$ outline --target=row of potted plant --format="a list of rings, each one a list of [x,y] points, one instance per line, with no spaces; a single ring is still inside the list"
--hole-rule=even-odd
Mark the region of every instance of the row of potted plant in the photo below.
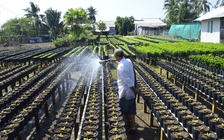
[[[224,87],[223,86],[224,80],[220,77],[211,73],[207,72],[206,71],[202,69],[198,69],[191,66],[187,66],[187,64],[181,63],[177,61],[171,62],[167,61],[164,63],[170,67],[172,67],[176,70],[173,72],[177,72],[177,75],[178,77],[182,77],[178,73],[182,72],[183,73],[186,75],[190,75],[188,76],[194,78],[197,80],[198,80],[199,85],[196,84],[198,83],[194,83],[195,88],[199,88],[197,89],[202,90],[201,86],[202,84],[202,86],[206,84],[222,92],[224,91]],[[182,78],[183,80],[183,77]]]
[[[3,93],[2,95],[4,88],[5,90],[5,94],[9,92],[8,87],[11,86],[12,91],[15,87],[18,81],[20,85],[21,84],[23,80],[24,77],[29,77],[29,74],[34,73],[35,73],[36,69],[37,71],[38,65],[31,65],[33,66],[29,66],[24,69],[20,71],[19,71],[13,75],[9,74],[8,73],[8,77],[5,77],[4,81],[3,79],[0,85],[0,96],[3,96]]]
[[[163,63],[159,62],[157,64],[161,67],[172,73],[182,80],[183,81],[184,81],[189,85],[201,91],[210,98],[211,98],[214,100],[215,100],[221,104],[223,104],[224,100],[224,94],[222,93],[224,89],[222,85],[217,81],[213,81],[212,79],[207,79],[209,78],[204,77],[201,75],[199,75],[199,73],[195,72],[192,74],[191,70],[180,69],[179,70],[177,64],[172,63],[172,67],[170,62],[168,65],[167,63]],[[189,74],[187,73],[190,72]]]
[[[16,49],[12,51],[12,50],[5,51],[1,51],[0,54],[0,61],[7,60],[7,58],[10,58],[8,57],[12,58],[14,56],[18,56],[22,54],[26,54],[28,52],[34,52],[40,50],[37,48],[29,48],[27,49]]]
[[[117,39],[113,37],[111,37],[110,39],[109,37],[109,42],[113,44],[114,45],[124,45],[125,43],[120,40]]]
[[[24,82],[20,85],[16,87],[6,94],[4,96],[0,97],[0,104],[1,108],[6,106],[6,105],[10,103],[14,100],[16,99],[33,86],[41,79],[46,76],[46,73],[48,73],[54,69],[55,67],[55,65],[52,65],[42,71],[38,72],[38,74],[33,76],[34,77],[31,77]],[[35,64],[34,66],[36,67]]]
[[[190,54],[189,59],[192,61],[200,63],[204,65],[205,66],[210,66],[208,67],[204,67],[208,69],[210,67],[214,68],[216,69],[209,69],[211,70],[214,72],[216,72],[221,73],[217,70],[224,70],[224,62],[223,64],[224,59],[222,57],[211,55],[207,55],[203,54],[205,55],[191,55]],[[216,70],[214,71],[212,70]]]
[[[95,74],[89,93],[88,101],[85,103],[87,103],[86,108],[85,117],[84,115],[84,120],[81,132],[81,137],[82,139],[91,140],[98,140],[100,137],[101,139],[99,127],[101,126],[101,121],[102,117],[101,113],[101,94],[100,89],[99,91],[101,84],[100,86],[99,80],[97,77],[100,75],[96,74]]]
[[[0,132],[4,132],[6,135],[6,130],[15,128],[14,129],[14,130],[9,133],[7,133],[7,135],[10,139],[16,137],[20,132],[28,123],[29,120],[35,115],[50,96],[52,94],[53,88],[55,91],[57,83],[63,75],[56,75],[58,72],[64,65],[58,65],[53,71],[49,71],[49,74],[43,76],[45,77],[43,78],[36,83],[34,83],[35,85],[31,88],[22,93],[22,95],[17,98],[16,99],[16,100],[6,105],[8,106],[2,110],[1,113],[5,114],[5,116],[2,129],[4,129]],[[20,125],[15,125],[18,121]],[[63,70],[66,71],[69,67],[65,69]],[[12,122],[16,120],[16,123]],[[11,124],[9,128],[8,124]],[[15,113],[17,115],[14,117]],[[46,86],[51,85],[48,87]],[[52,80],[55,79],[57,80]]]
[[[156,94],[156,92],[152,91],[148,85],[141,79],[138,77],[137,76],[137,81],[139,86],[140,94],[143,98],[150,109],[156,118],[157,122],[158,122],[168,138],[169,139],[173,140],[184,139],[190,139],[190,136],[188,132],[186,132],[184,128],[177,120],[166,105],[161,100]],[[136,66],[136,70],[138,71],[141,76],[143,76],[144,71],[140,66]],[[155,82],[155,79],[151,78],[149,79],[153,81],[151,82]],[[156,85],[159,87],[159,84]],[[154,83],[155,84],[158,82]]]
[[[8,63],[23,63],[30,62],[34,56],[45,53],[46,52],[53,50],[53,48],[45,48],[41,49],[37,48],[39,49],[35,49],[31,51],[27,51],[21,54],[15,55],[10,56],[12,57],[7,57],[7,58],[3,60],[3,62]]]
[[[126,140],[127,138],[125,126],[124,119],[120,110],[119,104],[119,100],[117,91],[116,91],[112,76],[111,70],[111,66],[108,64],[106,64],[105,67],[105,73],[104,71],[105,76],[104,83],[106,88],[105,89],[105,96],[106,112],[106,116],[108,124],[108,130],[105,131],[108,131],[108,139],[113,140]]]
[[[71,94],[69,94],[68,98],[69,98],[60,116],[56,121],[57,122],[54,126],[54,129],[51,135],[51,139],[54,140],[58,140],[63,139],[70,140],[73,128],[74,128],[81,103],[82,97],[83,99],[84,89],[85,87],[83,83],[85,81],[82,79],[80,79],[77,83],[76,87],[74,89]]]
[[[49,61],[49,62],[55,59],[63,57],[63,56],[71,50],[73,49],[70,47],[61,47],[63,48],[59,48],[49,51],[45,53],[44,53],[34,56],[32,60],[35,61],[39,61],[37,62],[42,61],[40,62],[45,61]]]
[[[201,103],[197,101],[190,96],[181,89],[180,89],[174,85],[169,81],[154,71],[148,69],[148,70],[145,75],[152,75],[153,78],[149,77],[148,83],[157,94],[160,98],[165,104],[175,115],[178,119],[178,120],[183,122],[183,126],[188,128],[188,132],[192,133],[192,128],[194,127],[188,127],[193,124],[209,126],[209,131],[214,132],[216,132],[218,138],[222,138],[223,137],[223,133],[222,132],[224,128],[223,126],[222,128],[223,121],[224,123],[223,119],[218,117],[217,114],[212,114],[210,110],[205,106]],[[155,83],[157,82],[161,83],[160,84],[152,84]],[[164,87],[162,87],[158,86],[161,84]],[[194,136],[198,135],[193,133],[193,136]],[[142,70],[147,69],[146,67]],[[183,117],[186,116],[187,118]],[[170,92],[165,92],[168,91]],[[178,103],[181,102],[183,103]]]

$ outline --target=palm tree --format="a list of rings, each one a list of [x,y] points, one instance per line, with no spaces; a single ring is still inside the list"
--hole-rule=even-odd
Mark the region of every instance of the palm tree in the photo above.
[[[46,16],[43,18],[44,24],[44,25],[49,31],[50,35],[54,37],[55,38],[57,37],[62,29],[63,22],[61,20],[60,22],[61,16],[61,12],[56,11],[58,10],[54,10],[51,8],[47,9],[45,12]]]
[[[166,18],[167,24],[170,24],[177,23],[179,10],[179,2],[181,1],[177,0],[165,0],[164,4],[164,8],[162,9],[166,10],[165,15],[166,13]]]
[[[97,15],[97,11],[94,7],[93,9],[93,6],[89,6],[91,7],[87,8],[87,11],[88,19],[92,21],[92,23],[95,23],[96,21],[95,15]]]
[[[34,4],[34,2],[30,2],[30,7],[29,7],[25,9],[22,9],[28,13],[24,15],[29,18],[34,18],[35,25],[37,30],[36,31],[36,35],[39,35],[40,33],[40,28],[42,27],[42,23],[40,19],[38,14],[40,11],[40,9],[38,5]],[[43,17],[43,15],[40,16]],[[38,29],[39,27],[39,31]]]
[[[28,13],[24,15],[27,17],[34,17],[39,18],[38,12],[40,12],[40,9],[38,5],[34,4],[34,2],[30,2],[30,7],[29,7],[25,9],[22,9]]]
[[[204,14],[210,11],[210,6],[211,6],[213,5],[209,2],[207,1],[209,0],[200,0],[199,2],[200,4],[198,5],[200,5],[198,10],[199,12]]]

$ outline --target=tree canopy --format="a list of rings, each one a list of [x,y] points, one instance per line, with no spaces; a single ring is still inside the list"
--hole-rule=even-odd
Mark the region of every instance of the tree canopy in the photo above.
[[[135,29],[134,20],[135,20],[133,16],[129,17],[122,17],[118,16],[116,19],[115,24],[117,31],[118,34],[122,35],[126,35],[129,33],[127,32],[131,32]]]
[[[168,24],[176,24],[193,22],[194,20],[202,14],[209,12],[212,6],[212,4],[207,0],[165,0],[164,3],[164,8],[162,9],[166,10],[165,15],[166,13],[166,18],[163,20]]]

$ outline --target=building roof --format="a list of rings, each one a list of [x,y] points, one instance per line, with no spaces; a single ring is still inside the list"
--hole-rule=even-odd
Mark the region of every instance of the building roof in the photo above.
[[[115,23],[114,22],[116,21],[101,21],[105,23],[107,27],[115,27]]]
[[[136,26],[141,27],[153,27],[151,28],[166,26],[167,24],[162,21],[158,18],[143,18],[140,20],[135,20],[134,23]]]
[[[201,21],[211,19],[224,17],[224,7],[221,7],[217,8],[207,13],[196,19],[194,20],[197,21]]]
[[[108,32],[110,29],[110,27],[114,27],[115,29],[115,23],[114,22],[116,21],[99,21],[105,23],[107,28],[106,27],[106,31],[105,29],[104,32]],[[96,25],[95,29],[96,27],[95,32],[101,32]]]

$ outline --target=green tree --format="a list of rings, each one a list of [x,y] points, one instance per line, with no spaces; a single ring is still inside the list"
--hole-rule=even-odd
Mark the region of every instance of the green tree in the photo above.
[[[115,24],[118,34],[122,35],[126,35],[129,33],[127,32],[132,32],[135,28],[134,22],[134,18],[133,16],[129,17],[125,17],[123,18],[119,16],[116,18]]]
[[[224,6],[224,0],[220,1],[221,0],[217,0],[216,4],[212,7],[214,8],[218,8],[220,6]],[[220,2],[221,2],[221,3],[220,4]]]
[[[82,33],[83,29],[82,27],[85,22],[86,24],[87,18],[87,14],[83,8],[79,7],[80,8],[72,9],[73,8],[69,9],[68,10],[64,16],[64,28],[68,29],[68,30],[70,34],[74,34],[78,35]]]
[[[53,42],[57,47],[68,46],[73,46],[76,44],[81,43],[85,43],[92,39],[93,37],[92,29],[88,23],[87,14],[85,10],[83,8],[79,7],[80,8],[72,9],[73,8],[69,9],[68,10],[64,16],[63,25],[64,26],[64,30],[66,30],[66,35],[63,37],[59,37],[54,41]]]
[[[168,24],[170,24],[177,23],[178,21],[179,5],[178,6],[179,0],[165,0],[164,3],[164,8],[162,9],[166,10],[165,15],[166,13],[166,17],[164,21],[165,22]]]
[[[107,29],[105,28],[107,28],[105,23],[103,22],[99,22],[97,25],[98,29],[102,32],[101,33],[105,30]]]
[[[22,9],[26,12],[28,13],[26,14],[25,15],[25,16],[31,18],[32,17],[39,18],[38,12],[39,14],[40,10],[39,6],[34,3],[35,2],[30,2],[30,7],[26,8],[27,9]]]
[[[162,9],[166,10],[165,15],[166,13],[166,17],[163,21],[167,23],[168,24],[176,24],[192,22],[198,17],[203,13],[203,14],[209,11],[210,11],[210,9],[211,3],[206,0],[165,0],[164,3],[164,8]]]
[[[210,7],[213,5],[207,0],[199,0],[199,3],[200,7],[199,5],[198,10],[199,12],[204,14],[210,11]],[[197,0],[195,0],[195,1],[196,1]]]
[[[91,23],[95,23],[96,22],[96,18],[95,15],[97,15],[97,11],[95,7],[94,9],[93,6],[91,6],[87,8],[87,12],[88,18],[91,22]]]
[[[39,30],[40,31],[42,26],[42,22],[40,18],[40,16],[43,20],[44,15],[41,15],[37,14],[41,11],[40,10],[39,6],[34,3],[35,2],[30,2],[30,7],[29,7],[25,9],[22,9],[26,12],[28,13],[24,15],[26,16],[24,17],[33,18],[34,18],[35,22],[35,26],[39,28],[39,29],[36,30],[36,35],[34,36],[38,36],[40,34]]]
[[[50,8],[46,10],[45,13],[46,15],[43,20],[44,22],[44,27],[48,30],[50,35],[55,38],[59,35],[62,30],[63,24],[63,23],[64,22],[60,21],[61,17],[61,12],[56,11],[58,10],[52,10],[54,9]]]
[[[15,38],[18,42],[18,38],[20,43],[27,42],[29,38],[29,36],[34,36],[36,31],[35,21],[31,18],[13,18],[15,19],[11,19],[2,25],[1,35],[3,41],[7,42],[11,42],[15,41]]]

